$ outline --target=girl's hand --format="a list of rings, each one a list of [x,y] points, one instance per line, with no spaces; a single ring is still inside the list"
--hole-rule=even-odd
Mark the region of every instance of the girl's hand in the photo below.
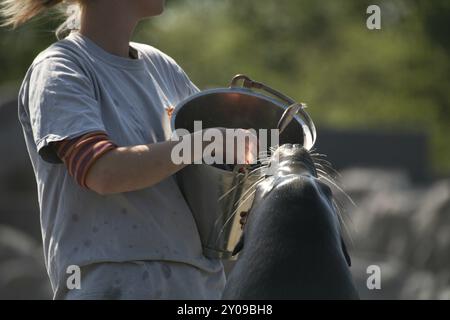
[[[211,136],[215,137],[220,134],[223,142],[221,150],[215,150],[216,154],[206,156],[218,156],[226,164],[255,164],[257,159],[258,141],[257,136],[252,131],[243,129],[228,129],[219,127],[219,128],[204,129],[201,133],[203,137],[208,137],[208,141]],[[204,148],[212,142],[207,141],[202,144]]]

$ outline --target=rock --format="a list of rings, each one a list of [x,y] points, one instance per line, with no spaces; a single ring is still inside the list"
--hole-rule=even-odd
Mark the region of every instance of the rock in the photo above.
[[[0,299],[51,299],[52,293],[44,264],[42,247],[33,239],[25,234],[8,226],[0,226]]]
[[[422,194],[419,208],[413,218],[413,225],[416,237],[413,242],[416,248],[414,254],[413,261],[417,266],[438,272],[443,270],[447,270],[450,265],[450,180],[444,180],[436,183],[427,191]]]
[[[403,173],[369,169],[352,169],[343,172],[341,180],[345,190],[356,200],[357,208],[347,205],[347,210],[352,222],[348,227],[353,239],[353,246],[349,246],[355,261],[353,271],[363,298],[374,299],[443,299],[449,295],[450,275],[450,179],[444,179],[427,186],[417,186],[412,184]],[[367,278],[364,268],[372,264],[381,264],[384,288],[381,292],[367,290],[364,282]]]

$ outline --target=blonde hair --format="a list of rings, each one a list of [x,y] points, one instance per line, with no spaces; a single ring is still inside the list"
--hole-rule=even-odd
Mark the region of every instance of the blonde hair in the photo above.
[[[79,29],[81,9],[82,5],[85,0],[1,0],[0,16],[1,15],[3,19],[1,26],[11,26],[15,28],[21,25],[35,17],[56,7],[61,7],[67,19],[66,19],[64,23],[57,28],[56,35],[60,40],[68,31]]]

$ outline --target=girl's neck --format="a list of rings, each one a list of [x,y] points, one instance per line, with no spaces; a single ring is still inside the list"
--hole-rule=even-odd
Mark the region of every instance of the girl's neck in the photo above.
[[[104,6],[100,7],[95,5],[95,0],[84,7],[82,11],[81,18],[80,33],[87,37],[108,52],[115,55],[125,57],[129,57],[129,43],[133,32],[138,20],[131,12],[127,12],[126,6],[121,6],[120,2],[111,2],[106,11]]]

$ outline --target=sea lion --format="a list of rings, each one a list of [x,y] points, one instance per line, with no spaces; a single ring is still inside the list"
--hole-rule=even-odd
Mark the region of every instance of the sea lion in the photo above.
[[[357,299],[358,297],[349,268],[351,262],[342,238],[338,214],[332,203],[333,196],[330,187],[318,179],[318,173],[313,160],[308,151],[299,145],[286,144],[278,148],[274,154],[279,160],[269,162],[271,175],[266,178],[256,187],[255,198],[247,218],[242,237],[235,249],[234,254],[241,252],[228,278],[223,294],[223,299]]]

